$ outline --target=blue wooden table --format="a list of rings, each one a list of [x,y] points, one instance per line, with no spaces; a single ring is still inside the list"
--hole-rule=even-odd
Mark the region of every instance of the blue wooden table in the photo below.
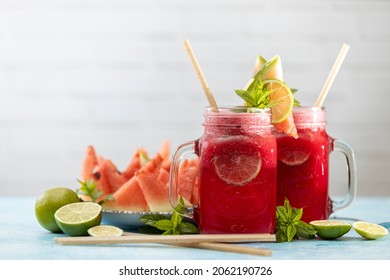
[[[152,260],[156,259],[163,260],[179,259],[184,260],[230,260],[239,259],[244,260],[265,259],[278,260],[282,259],[291,260],[313,259],[342,260],[375,259],[390,260],[390,236],[372,241],[363,239],[352,229],[348,234],[341,238],[333,241],[328,241],[319,239],[311,240],[296,240],[290,243],[267,243],[245,244],[249,246],[268,248],[272,250],[272,257],[265,257],[239,254],[155,244],[137,244],[93,246],[67,246],[56,244],[53,238],[65,236],[61,234],[53,234],[43,229],[36,220],[34,211],[35,197],[3,196],[0,200],[0,260],[76,260],[80,259],[87,260]],[[341,210],[335,213],[335,217],[358,219],[376,223],[390,222],[390,197],[358,197],[349,208]]]

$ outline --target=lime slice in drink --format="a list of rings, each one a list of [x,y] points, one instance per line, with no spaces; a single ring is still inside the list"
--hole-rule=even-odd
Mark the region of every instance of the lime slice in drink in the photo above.
[[[102,208],[99,204],[91,202],[79,202],[65,205],[57,210],[54,215],[56,222],[62,231],[70,236],[77,236],[88,235],[88,229],[92,227],[96,226],[100,224],[102,219]]]
[[[100,236],[122,236],[124,232],[123,231],[123,230],[117,227],[109,225],[99,225],[88,229],[88,234],[91,236],[97,237]]]
[[[261,157],[258,152],[252,155],[231,153],[225,153],[227,154],[222,154],[214,158],[214,167],[218,177],[227,183],[231,185],[242,186],[248,183],[254,179],[258,174],[261,168],[262,162]]]
[[[311,221],[310,223],[317,232],[318,236],[324,239],[335,239],[340,237],[344,235],[348,232],[349,232],[352,227],[352,225],[348,223],[342,221],[332,220],[314,220],[316,221]]]
[[[285,164],[289,166],[297,166],[301,165],[306,162],[309,158],[311,153],[309,152],[311,151],[303,150],[296,150],[282,149],[279,151],[278,149],[278,159]]]
[[[353,223],[353,227],[358,234],[367,239],[373,240],[381,238],[387,235],[388,231],[385,227],[375,224],[362,221],[358,221]]]

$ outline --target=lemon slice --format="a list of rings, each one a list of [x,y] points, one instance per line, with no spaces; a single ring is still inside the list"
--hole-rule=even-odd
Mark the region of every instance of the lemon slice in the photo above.
[[[270,101],[273,105],[271,108],[271,122],[274,124],[280,123],[287,119],[291,114],[293,109],[294,101],[294,97],[290,89],[286,84],[279,80],[275,79],[267,79],[262,82],[267,86],[268,90],[274,90],[270,95]]]
[[[334,220],[314,220],[316,221],[311,221],[309,224],[313,226],[313,227],[317,232],[316,234],[320,237],[324,239],[336,239],[344,235],[349,232],[352,227],[352,225],[348,223],[340,221]]]
[[[73,203],[63,206],[56,211],[54,215],[57,224],[64,233],[71,236],[77,236],[88,235],[88,229],[92,227],[96,226],[100,224],[102,219],[102,208],[99,204],[91,202],[80,202],[76,203]]]
[[[362,221],[358,221],[354,223],[353,222],[353,227],[358,234],[367,239],[373,240],[381,238],[387,235],[388,231],[385,227],[375,224]]]
[[[99,225],[88,229],[88,233],[89,235],[94,237],[107,236],[122,236],[124,232],[123,231],[123,230],[117,227],[109,225]]]

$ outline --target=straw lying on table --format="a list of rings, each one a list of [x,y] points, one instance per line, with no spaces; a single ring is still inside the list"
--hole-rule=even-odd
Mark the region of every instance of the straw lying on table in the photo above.
[[[55,238],[55,242],[64,245],[100,245],[115,244],[150,243],[155,243],[189,247],[230,252],[268,256],[272,253],[269,249],[264,249],[240,246],[224,243],[236,243],[259,242],[276,242],[275,235],[271,234],[213,234],[201,235],[197,234],[193,235],[153,235],[131,234],[126,235],[117,237],[91,237],[87,236],[83,237],[71,237]]]

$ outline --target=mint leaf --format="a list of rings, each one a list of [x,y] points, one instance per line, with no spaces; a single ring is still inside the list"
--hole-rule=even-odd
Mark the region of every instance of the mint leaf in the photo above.
[[[300,219],[302,218],[303,213],[303,209],[293,209],[292,213],[291,218],[293,222],[297,222],[301,220]]]
[[[102,198],[98,199],[103,195],[103,191],[99,190],[96,189],[97,185],[95,181],[92,179],[90,179],[85,182],[83,182],[79,180],[76,180],[81,184],[80,188],[76,190],[76,193],[82,195],[87,196],[92,200],[90,201],[95,202],[99,204],[103,204],[106,200],[114,201],[114,197],[110,194],[108,194]]]
[[[246,107],[251,108],[251,107],[258,108],[262,109],[271,107],[277,103],[272,103],[269,98],[271,93],[275,91],[273,90],[268,90],[268,88],[259,77],[255,77],[254,80],[248,88],[247,90],[243,90],[241,89],[235,90],[236,94],[243,99],[246,103]]]
[[[195,234],[200,232],[199,231],[197,227],[195,225],[188,222],[183,222],[178,226],[181,233],[191,234]]]
[[[184,200],[181,196],[178,203],[175,207],[174,210],[170,219],[169,219],[163,215],[159,214],[147,214],[140,217],[139,220],[149,226],[156,228],[161,234],[161,230],[163,235],[169,235],[174,234],[172,235],[199,233],[198,228],[194,225],[187,222],[183,222],[183,215],[187,210],[185,206]],[[147,231],[151,231],[148,228]]]
[[[275,233],[277,242],[291,242],[295,238],[299,238],[310,239],[314,238],[316,232],[312,226],[300,220],[303,214],[303,209],[292,208],[287,198],[286,198],[284,202],[284,206],[277,206],[276,215],[276,228]]]
[[[170,220],[163,219],[165,220],[160,220],[155,223],[155,227],[161,230],[170,230],[174,228],[173,226],[173,222]]]
[[[145,214],[139,218],[140,221],[146,224],[154,227],[155,225],[158,221],[166,219],[166,216],[165,216],[161,214]]]
[[[298,223],[296,236],[299,238],[308,239],[312,239],[315,237],[316,231],[311,225],[306,223],[302,221],[299,221]]]

